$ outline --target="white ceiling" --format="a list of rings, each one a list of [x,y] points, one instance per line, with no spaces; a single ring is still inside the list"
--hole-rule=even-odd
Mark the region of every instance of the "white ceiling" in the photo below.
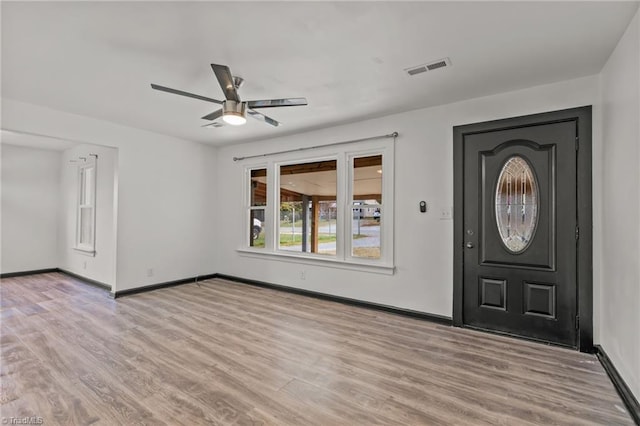
[[[68,2],[62,3],[2,2],[2,96],[196,141],[217,144],[254,140],[318,128],[598,73],[638,7],[638,2],[317,2],[260,2]],[[200,117],[217,109],[216,105],[149,89],[151,82],[219,99],[223,97],[209,63],[225,64],[247,81],[239,93],[244,100],[307,96],[309,106],[261,110],[284,124],[278,129],[252,119],[243,127],[203,128]],[[449,56],[453,67],[409,77],[402,69]]]

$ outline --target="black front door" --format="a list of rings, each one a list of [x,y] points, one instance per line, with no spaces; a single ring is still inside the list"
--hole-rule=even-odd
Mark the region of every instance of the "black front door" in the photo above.
[[[577,119],[547,120],[517,126],[517,118],[511,124],[506,120],[491,124],[464,126],[455,129],[461,145],[458,150],[463,163],[460,180],[462,207],[459,218],[460,253],[462,260],[461,287],[462,322],[466,326],[496,331],[574,347],[578,346],[578,240],[579,236],[578,185],[578,132]]]

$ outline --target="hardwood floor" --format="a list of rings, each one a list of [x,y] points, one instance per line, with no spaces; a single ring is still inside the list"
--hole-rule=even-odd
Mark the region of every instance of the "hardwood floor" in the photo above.
[[[429,322],[216,279],[134,295],[112,300],[106,291],[84,284],[59,272],[1,280],[1,417],[40,416],[44,425],[57,424],[169,424],[386,425],[501,424],[510,425],[595,424],[634,424],[594,355],[435,324]]]

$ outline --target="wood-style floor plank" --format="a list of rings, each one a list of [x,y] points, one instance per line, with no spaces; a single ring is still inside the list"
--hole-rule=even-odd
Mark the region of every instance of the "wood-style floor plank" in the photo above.
[[[633,423],[603,369],[593,355],[464,329],[457,329],[411,318],[215,279],[114,299],[105,291],[58,272],[4,279],[0,285],[0,411],[2,418],[40,416],[45,424],[75,425],[98,424],[329,425],[629,425]]]

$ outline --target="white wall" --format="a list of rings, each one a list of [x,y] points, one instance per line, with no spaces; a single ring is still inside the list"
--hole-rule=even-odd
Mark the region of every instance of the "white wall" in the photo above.
[[[496,119],[594,104],[598,103],[599,85],[597,76],[574,80],[383,117],[373,120],[276,139],[220,148],[218,158],[217,173],[219,204],[226,207],[219,212],[217,270],[221,273],[269,282],[450,317],[452,312],[453,274],[453,221],[439,219],[439,210],[453,206],[453,126]],[[396,273],[392,276],[312,265],[243,256],[235,250],[242,246],[243,216],[242,186],[243,162],[234,163],[232,157],[264,153],[390,133],[399,131],[395,154],[395,247]],[[600,146],[598,113],[594,117],[594,151],[599,152]],[[425,199],[430,207],[427,214],[419,213],[418,202]],[[599,201],[600,187],[595,185],[595,199]],[[306,280],[300,280],[300,270],[305,270]]]
[[[215,168],[216,150],[212,147],[150,132],[9,99],[2,99],[2,126],[16,131],[27,131],[73,141],[118,148],[117,249],[115,291],[216,272],[214,261],[216,239],[214,233],[216,197]],[[148,269],[153,269],[153,276],[147,276]]]
[[[57,267],[57,230],[58,208],[57,199],[59,188],[60,153],[56,151],[46,150],[3,144],[1,154],[1,208],[2,212],[1,231],[1,273],[8,273],[53,268]]]
[[[117,176],[117,149],[93,145],[83,144],[74,147],[63,152],[61,156],[59,203],[60,207],[58,253],[58,267],[62,269],[105,284],[112,286],[116,278],[116,222],[115,211],[117,192],[116,180]],[[70,162],[81,157],[88,158],[90,154],[98,155],[96,181],[96,252],[94,257],[74,249],[76,240],[78,181],[77,163]]]
[[[640,19],[637,13],[601,73],[603,112],[603,205],[602,228],[603,255],[600,293],[601,315],[601,345],[636,396],[640,401],[640,174],[639,170],[640,160]]]

